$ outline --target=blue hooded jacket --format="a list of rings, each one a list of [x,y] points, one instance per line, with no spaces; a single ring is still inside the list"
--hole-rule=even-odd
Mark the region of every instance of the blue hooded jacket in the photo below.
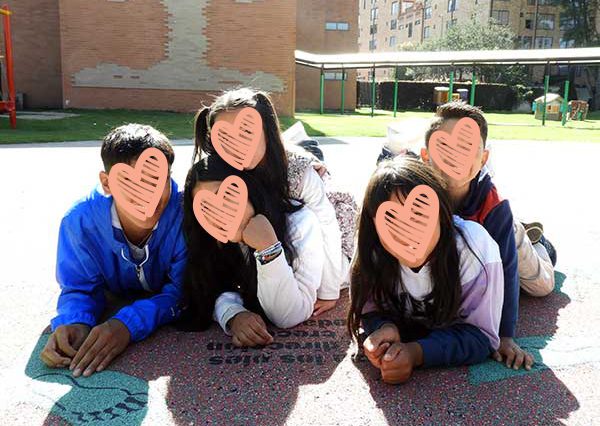
[[[104,291],[124,295],[146,290],[155,294],[151,297],[137,300],[130,305],[122,308],[112,317],[124,323],[130,332],[132,342],[144,339],[160,326],[176,319],[180,313],[179,305],[187,256],[186,244],[182,232],[182,197],[175,182],[171,178],[171,196],[148,242],[146,260],[137,265],[134,261],[122,230],[112,226],[111,216],[112,196],[105,195],[96,188],[86,197],[76,202],[62,219],[59,233],[57,254],[56,277],[61,289],[57,307],[58,315],[50,322],[53,331],[60,325],[79,323],[95,326],[106,305]]]

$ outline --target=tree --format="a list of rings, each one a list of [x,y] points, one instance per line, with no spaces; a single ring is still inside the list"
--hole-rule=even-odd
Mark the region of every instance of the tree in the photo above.
[[[476,50],[494,50],[515,49],[516,37],[508,26],[499,25],[494,21],[483,24],[474,20],[465,23],[451,26],[442,37],[425,42],[415,49],[423,51],[453,51]],[[512,85],[522,83],[527,77],[527,68],[523,66],[478,66],[476,67],[457,67],[458,78],[461,79],[465,72],[469,73],[474,70],[480,80],[487,82],[494,82]],[[418,68],[413,71],[415,78],[444,78],[448,73],[448,69],[441,67],[433,67],[429,68]],[[400,48],[404,50],[413,50],[412,46],[408,49]]]
[[[565,30],[563,37],[566,40],[572,40],[575,47],[587,47],[600,46],[600,0],[561,0],[561,19],[560,17],[561,29]],[[592,97],[592,108],[598,108],[598,93],[595,82],[600,80],[600,67],[595,67],[583,66],[584,80],[588,90]],[[575,73],[575,67],[571,67],[569,78],[573,82]]]
[[[565,29],[564,36],[565,40],[573,40],[576,47],[591,47],[600,45],[600,38],[598,26],[598,22],[600,11],[600,0],[561,0],[561,27]]]

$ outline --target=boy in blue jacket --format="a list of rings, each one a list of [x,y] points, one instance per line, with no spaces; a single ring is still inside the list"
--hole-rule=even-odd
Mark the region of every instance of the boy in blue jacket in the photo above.
[[[176,319],[180,312],[181,286],[187,257],[186,246],[182,232],[182,204],[177,185],[169,176],[154,216],[142,221],[132,216],[112,197],[108,177],[111,167],[118,163],[126,163],[133,167],[140,154],[148,148],[156,148],[163,152],[170,168],[174,159],[173,149],[167,137],[149,125],[129,124],[117,128],[106,136],[100,152],[105,169],[99,175],[103,193],[97,187],[86,197],[76,202],[65,215],[60,226],[58,242],[56,276],[61,288],[57,309],[58,314],[51,322],[52,333],[40,357],[50,367],[69,367],[75,377],[101,371],[132,342],[143,340],[160,326]],[[125,305],[112,315],[110,304],[114,299]]]
[[[522,366],[529,370],[533,364],[533,357],[514,341],[518,312],[520,286],[531,295],[540,296],[550,293],[554,286],[554,276],[553,269],[556,254],[553,247],[543,236],[539,236],[539,244],[534,244],[524,235],[525,231],[522,224],[514,220],[509,201],[500,197],[485,167],[489,154],[486,144],[488,127],[481,109],[462,102],[450,102],[439,107],[425,135],[426,146],[421,149],[421,158],[438,169],[447,182],[448,190],[455,207],[455,212],[464,219],[476,221],[482,225],[499,246],[503,265],[505,283],[503,308],[500,326],[500,347],[493,357],[500,362],[504,360],[508,368],[518,369]],[[450,134],[459,119],[469,117],[476,121],[480,129],[481,137],[481,146],[469,176],[460,181],[450,177],[441,171],[430,158],[428,149],[431,136],[438,129]],[[517,246],[515,235],[519,242]]]

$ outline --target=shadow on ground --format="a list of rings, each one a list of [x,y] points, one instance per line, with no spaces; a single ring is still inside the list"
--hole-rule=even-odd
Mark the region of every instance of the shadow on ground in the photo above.
[[[578,401],[545,363],[540,352],[551,340],[556,330],[557,313],[571,301],[560,289],[566,276],[557,272],[557,291],[544,299],[521,296],[519,343],[535,354],[536,366],[531,372],[513,371],[491,360],[479,365],[464,368],[419,370],[407,384],[395,388],[382,383],[378,372],[360,355],[354,362],[346,356],[351,345],[345,329],[345,303],[319,320],[311,320],[291,330],[273,330],[276,343],[261,349],[236,349],[216,326],[204,333],[183,333],[167,327],[149,339],[131,347],[106,371],[87,378],[73,378],[68,371],[47,369],[39,360],[39,352],[47,339],[47,334],[42,334],[24,372],[30,379],[31,405],[45,406],[48,413],[44,424],[83,424],[94,425],[141,424],[143,420],[168,421],[178,424],[283,424],[294,407],[301,385],[326,383],[340,362],[353,362],[367,383],[372,397],[389,424],[556,424],[580,407]],[[335,389],[341,393],[352,392],[353,384],[347,382],[347,388]],[[41,384],[61,385],[62,396],[56,397],[58,387],[46,387]],[[156,391],[151,383],[164,383],[164,389]],[[328,395],[336,412],[335,395]]]

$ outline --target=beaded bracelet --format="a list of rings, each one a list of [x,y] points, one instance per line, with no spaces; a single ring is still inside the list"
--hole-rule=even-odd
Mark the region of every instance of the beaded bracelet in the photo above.
[[[259,251],[255,251],[254,254],[255,258],[263,265],[276,258],[282,251],[282,243],[278,241],[266,249]]]

